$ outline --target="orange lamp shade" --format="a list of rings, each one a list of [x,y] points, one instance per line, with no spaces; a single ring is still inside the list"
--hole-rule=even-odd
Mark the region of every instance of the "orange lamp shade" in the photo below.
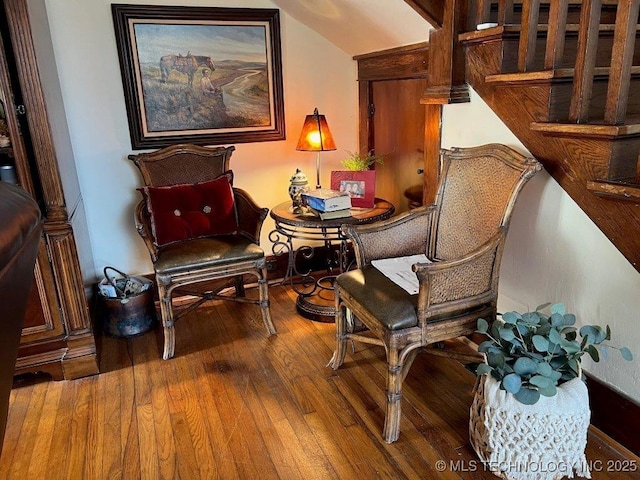
[[[312,115],[307,115],[304,122],[296,149],[300,151],[325,151],[336,150],[336,146],[324,115],[319,114],[316,107]]]

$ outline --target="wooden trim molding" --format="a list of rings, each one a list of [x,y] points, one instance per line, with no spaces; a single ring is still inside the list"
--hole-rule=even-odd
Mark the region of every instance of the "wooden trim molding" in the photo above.
[[[355,56],[353,59],[357,61],[358,71],[358,81],[384,80],[416,78],[427,78],[429,66],[429,42],[423,42],[415,44]],[[425,30],[425,39],[428,33]]]

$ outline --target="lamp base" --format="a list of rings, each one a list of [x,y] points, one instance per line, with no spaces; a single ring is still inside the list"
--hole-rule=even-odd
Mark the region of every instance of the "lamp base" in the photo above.
[[[320,189],[321,188],[320,179],[320,153],[318,150],[316,157],[316,168],[317,178],[316,189]]]

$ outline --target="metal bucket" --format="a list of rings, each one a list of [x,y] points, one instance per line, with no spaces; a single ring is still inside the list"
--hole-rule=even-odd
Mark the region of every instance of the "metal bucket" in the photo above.
[[[115,337],[129,337],[145,333],[155,327],[157,322],[153,293],[153,282],[143,277],[137,277],[129,276],[112,267],[105,267],[104,271],[105,277],[99,284],[99,296],[102,300],[103,324],[104,331],[107,335]],[[107,270],[114,270],[124,277],[119,279],[109,278]]]

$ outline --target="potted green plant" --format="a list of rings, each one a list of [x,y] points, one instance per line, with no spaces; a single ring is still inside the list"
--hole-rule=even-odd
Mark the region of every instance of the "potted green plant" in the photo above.
[[[371,150],[364,154],[357,152],[347,152],[350,156],[340,161],[347,171],[362,171],[369,170],[375,164],[384,164],[384,155],[376,154]]]
[[[610,346],[611,331],[609,326],[584,325],[578,331],[575,315],[566,312],[563,304],[543,304],[528,313],[508,312],[501,315],[490,325],[484,318],[477,321],[477,331],[488,338],[477,347],[485,357],[485,362],[477,365],[478,382],[470,415],[470,437],[473,448],[481,459],[497,475],[507,479],[552,479],[573,476],[574,470],[580,475],[588,475],[589,471],[584,453],[590,416],[587,388],[583,380],[581,361],[586,353],[596,362],[608,356],[608,348],[617,349],[625,360],[632,360],[632,355],[628,348]]]

